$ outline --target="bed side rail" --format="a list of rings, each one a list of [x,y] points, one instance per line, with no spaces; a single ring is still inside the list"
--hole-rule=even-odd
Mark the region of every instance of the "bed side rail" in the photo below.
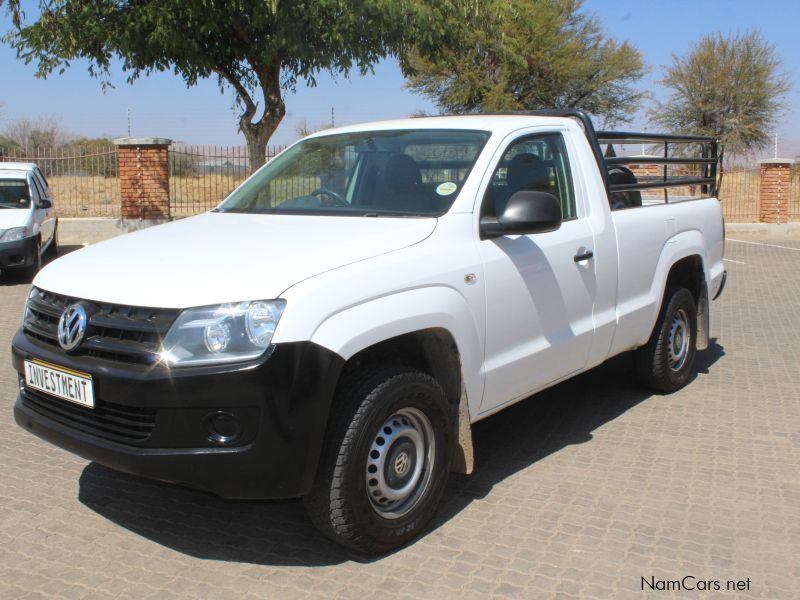
[[[621,166],[630,171],[632,167],[640,167],[639,171],[634,178],[636,182],[608,179],[608,190],[610,194],[645,190],[664,189],[664,202],[669,200],[667,189],[699,186],[700,197],[716,197],[716,189],[718,158],[718,145],[716,140],[709,137],[613,131],[596,131],[599,146],[606,146],[604,157],[607,172],[615,166]],[[614,147],[640,145],[644,151],[639,154],[618,155]],[[641,167],[650,167],[643,175]]]

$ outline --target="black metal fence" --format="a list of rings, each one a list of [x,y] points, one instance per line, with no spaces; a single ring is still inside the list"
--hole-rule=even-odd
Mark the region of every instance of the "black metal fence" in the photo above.
[[[37,163],[47,179],[57,204],[59,215],[65,217],[97,216],[118,217],[120,213],[120,189],[118,175],[117,147],[100,145],[89,149],[72,147],[29,151],[22,149],[6,151],[0,155],[0,161]],[[169,152],[170,198],[172,216],[188,216],[209,210],[218,204],[249,175],[250,165],[246,147],[172,145]],[[719,196],[725,218],[729,222],[759,222],[759,168],[737,168],[725,171]],[[789,221],[800,221],[800,167],[793,171],[789,208]],[[309,191],[318,187],[319,181],[289,179],[275,183]],[[268,161],[281,151],[284,147],[270,147],[266,157]],[[429,173],[424,176],[435,180],[437,173]],[[276,198],[281,196],[283,190],[273,190]]]
[[[187,216],[207,211],[215,207],[250,174],[250,163],[246,146],[208,146],[174,145],[169,149],[170,207],[172,216]],[[267,149],[266,160],[270,160],[284,148],[276,146]]]
[[[68,217],[93,216],[120,216],[120,187],[119,189],[117,150],[114,145],[98,145],[90,148],[74,147],[30,150],[20,149],[4,150],[0,157],[0,161],[11,162],[34,163],[38,165],[48,181],[57,204],[59,216]]]
[[[789,216],[788,214],[789,221],[800,221],[800,167],[796,166],[792,171],[791,185],[789,207]]]
[[[753,223],[759,221],[759,195],[760,177],[758,168],[751,169],[736,169],[724,172],[722,183],[719,192],[719,197],[726,222],[748,222]]]

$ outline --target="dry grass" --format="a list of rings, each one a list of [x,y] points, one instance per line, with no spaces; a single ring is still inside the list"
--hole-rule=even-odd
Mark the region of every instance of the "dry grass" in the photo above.
[[[207,211],[213,208],[218,204],[245,179],[244,175],[238,176],[223,174],[210,174],[203,176],[192,176],[170,177],[170,201],[172,214],[176,216],[187,216]]]
[[[120,216],[120,202],[119,181],[117,177],[86,176],[52,176],[48,178],[59,215],[65,217],[88,216]]]
[[[759,172],[757,168],[752,170],[731,171],[724,174],[720,196],[724,219],[728,222],[757,222],[759,218],[758,210],[759,188]]]
[[[120,200],[119,183],[117,177],[83,176],[54,176],[49,179],[60,216],[120,216]],[[224,199],[232,190],[244,180],[244,175],[210,174],[203,176],[170,177],[170,194],[172,215],[179,216],[197,214],[211,209]],[[758,202],[759,174],[757,169],[743,171],[732,171],[725,174],[720,198],[725,218],[729,222],[758,222]],[[790,204],[790,218],[800,221],[800,172],[794,176]]]

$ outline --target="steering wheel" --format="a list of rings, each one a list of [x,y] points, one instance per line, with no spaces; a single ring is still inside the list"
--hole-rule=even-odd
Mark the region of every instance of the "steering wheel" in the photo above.
[[[309,193],[311,195],[319,197],[320,204],[323,206],[335,206],[348,207],[349,205],[343,197],[338,193],[325,187],[321,187]],[[333,202],[327,202],[322,199],[321,196],[327,196],[333,200]]]

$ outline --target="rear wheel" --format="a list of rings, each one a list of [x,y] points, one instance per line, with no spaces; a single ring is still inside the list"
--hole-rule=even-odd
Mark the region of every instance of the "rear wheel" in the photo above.
[[[422,531],[433,515],[444,490],[449,472],[452,440],[448,404],[441,386],[431,377],[419,371],[401,367],[377,367],[367,366],[348,375],[338,390],[334,409],[337,414],[332,417],[315,483],[310,493],[304,500],[311,519],[324,534],[335,541],[358,551],[370,554],[382,553],[407,543]]]
[[[685,386],[693,372],[696,353],[697,323],[697,308],[691,292],[684,288],[669,289],[650,339],[646,345],[636,350],[635,357],[635,370],[639,381],[648,387],[660,392],[672,392]]]

